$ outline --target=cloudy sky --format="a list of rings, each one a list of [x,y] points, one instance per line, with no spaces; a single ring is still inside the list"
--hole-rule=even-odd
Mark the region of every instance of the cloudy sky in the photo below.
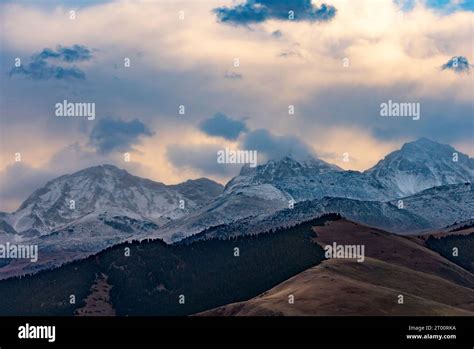
[[[226,148],[259,151],[259,163],[286,155],[297,157],[315,156],[348,169],[365,170],[405,142],[424,137],[452,145],[470,156],[474,156],[473,77],[472,73],[474,0],[330,0],[326,2],[305,0],[203,1],[62,1],[4,1],[0,3],[0,104],[0,210],[12,211],[34,190],[57,176],[97,164],[112,163],[135,174],[167,183],[174,183],[205,176],[224,183],[239,171],[239,166],[224,166],[216,162],[216,151]],[[380,104],[389,101],[420,103],[421,120],[404,117],[381,117]],[[55,116],[55,105],[64,101],[95,103],[95,119]],[[130,162],[124,162],[124,153],[130,153]],[[21,162],[15,161],[15,153],[21,153]],[[295,114],[289,114],[289,106],[293,106]],[[342,161],[347,151],[350,161]]]

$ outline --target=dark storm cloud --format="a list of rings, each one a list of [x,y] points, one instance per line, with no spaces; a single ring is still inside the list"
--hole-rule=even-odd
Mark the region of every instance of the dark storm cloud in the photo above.
[[[263,129],[257,129],[259,130],[252,131],[246,134],[242,146],[243,148],[249,150],[257,150],[259,157],[259,164],[262,160],[277,159],[288,155],[298,159],[303,159],[314,156],[312,150],[304,142],[297,138],[292,136],[280,136],[274,135],[267,130]],[[260,158],[263,156],[264,159]]]
[[[195,146],[175,144],[167,147],[167,157],[174,167],[181,169],[187,169],[196,170],[204,175],[213,176],[224,176],[224,177],[236,175],[242,166],[241,164],[221,164],[217,162],[217,152],[225,148],[217,145],[203,145]]]
[[[44,80],[55,79],[59,80],[64,79],[77,79],[81,80],[85,79],[85,72],[74,66],[63,66],[56,64],[57,61],[67,63],[71,63],[89,60],[92,58],[91,50],[84,46],[80,45],[74,45],[70,47],[59,46],[55,50],[48,48],[43,49],[41,52],[33,55],[31,60],[28,64],[13,68],[10,72],[10,76],[17,75],[23,75],[34,80]]]
[[[214,145],[184,145],[176,144],[167,147],[167,157],[173,166],[177,168],[197,170],[201,175],[227,177],[237,175],[243,164],[220,164],[217,160],[217,152],[226,148],[224,146]],[[310,148],[298,138],[290,136],[277,136],[264,129],[259,129],[245,134],[238,148],[229,150],[257,151],[258,163],[263,163],[271,159],[279,159],[285,156],[289,155],[297,159],[304,159],[315,156]]]
[[[64,79],[74,79],[85,80],[85,73],[79,69],[75,67],[68,68],[64,68],[59,66],[51,65],[44,61],[39,60],[29,63],[26,67],[22,66],[23,67],[13,68],[10,72],[10,76],[18,74],[19,75],[23,75],[34,80],[44,80],[55,79],[59,80]]]
[[[467,58],[463,56],[459,56],[455,57],[452,57],[447,63],[443,64],[441,68],[444,70],[451,70],[457,73],[469,72],[471,67]]]
[[[199,125],[200,130],[208,135],[213,136],[217,136],[222,137],[229,140],[233,140],[237,139],[239,135],[247,130],[246,124],[243,121],[235,120],[221,113],[216,113],[214,116],[201,122]]]
[[[244,3],[231,7],[220,7],[213,10],[217,17],[219,22],[240,25],[244,25],[263,22],[270,19],[289,20],[289,11],[293,11],[295,21],[308,21],[312,22],[321,21],[327,21],[333,18],[337,12],[334,6],[323,4],[319,7],[313,5],[310,0],[248,0]]]
[[[440,99],[424,97],[416,97],[417,84],[398,84],[388,87],[367,87],[359,86],[355,89],[350,87],[328,88],[310,97],[308,102],[303,103],[297,108],[301,111],[300,118],[296,120],[302,127],[306,127],[307,135],[311,134],[311,123],[324,125],[324,127],[359,128],[363,127],[379,140],[390,141],[406,138],[416,139],[424,136],[448,143],[471,141],[474,127],[474,121],[472,117],[472,103],[460,101],[455,96],[456,91],[448,92]],[[390,100],[399,103],[420,103],[420,120],[414,120],[410,117],[381,117],[380,112],[382,103],[386,103]]]
[[[409,118],[380,118],[378,122],[373,126],[373,135],[377,138],[383,140],[393,140],[405,137],[409,137],[415,139],[426,136],[436,140],[448,143],[461,142],[472,142],[472,136],[474,128],[474,120],[472,117],[472,104],[466,103],[455,103],[424,98],[419,100],[420,106],[420,120],[412,120]]]
[[[101,118],[95,125],[90,134],[89,142],[99,153],[106,154],[115,151],[131,151],[134,145],[139,144],[142,137],[152,136],[153,132],[143,123],[137,119],[130,121],[124,121],[120,119],[106,118]]]
[[[61,60],[65,62],[70,62],[90,60],[92,57],[91,50],[84,46],[76,44],[70,47],[64,47],[60,45],[54,50],[47,48],[43,49],[40,53],[36,54],[32,57],[34,61],[41,60],[46,60],[50,58],[55,58]]]

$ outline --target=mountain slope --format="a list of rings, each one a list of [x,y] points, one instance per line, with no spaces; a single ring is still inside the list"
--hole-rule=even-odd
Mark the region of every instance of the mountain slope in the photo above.
[[[33,245],[37,245],[39,250],[38,261],[33,263],[25,259],[18,259],[8,260],[6,265],[0,268],[0,279],[4,279],[12,276],[23,275],[42,270],[57,267],[74,260],[85,258],[109,247],[131,240],[143,238],[158,229],[158,225],[148,220],[144,220],[140,215],[121,209],[112,208],[101,213],[93,212],[77,219],[51,233],[31,238],[26,243]]]
[[[474,186],[470,183],[457,184],[447,185],[431,188],[410,196],[401,199],[403,202],[403,208],[411,213],[416,214],[430,222],[430,228],[440,228],[474,217]],[[390,202],[395,206],[398,204],[398,200]]]

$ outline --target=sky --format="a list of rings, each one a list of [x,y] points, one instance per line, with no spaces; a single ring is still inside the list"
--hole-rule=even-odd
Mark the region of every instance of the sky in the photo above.
[[[91,166],[109,163],[126,169],[133,174],[170,184],[205,176],[223,183],[239,173],[240,165],[220,165],[216,160],[216,152],[223,149],[257,150],[260,165],[270,159],[290,155],[296,158],[317,157],[346,169],[363,171],[406,142],[425,137],[451,146],[474,157],[474,83],[472,69],[474,58],[473,44],[474,0],[334,0],[174,1],[0,1],[0,211],[13,211],[35,190],[56,177]],[[389,101],[400,103],[420,103],[420,119],[380,116],[380,105]],[[94,104],[95,118],[56,115],[56,104],[65,102]],[[349,154],[349,161],[344,161],[344,153]]]

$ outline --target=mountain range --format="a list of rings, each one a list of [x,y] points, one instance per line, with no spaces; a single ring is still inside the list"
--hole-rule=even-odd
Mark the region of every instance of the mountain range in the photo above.
[[[474,192],[471,184],[474,178],[474,160],[450,146],[423,138],[416,141],[404,144],[401,149],[390,153],[373,167],[363,172],[347,171],[316,158],[300,160],[287,156],[253,168],[246,166],[224,186],[205,178],[192,180],[176,185],[167,185],[131,175],[126,171],[111,165],[96,166],[54,179],[30,195],[14,213],[0,213],[0,242],[12,241],[39,245],[40,262],[32,264],[20,260],[10,261],[0,268],[0,279],[55,266],[96,253],[108,247],[127,241],[160,238],[169,243],[214,237],[254,233],[276,228],[320,216],[326,213],[338,213],[351,220],[392,232],[405,234],[443,227],[471,219],[474,215]]]

